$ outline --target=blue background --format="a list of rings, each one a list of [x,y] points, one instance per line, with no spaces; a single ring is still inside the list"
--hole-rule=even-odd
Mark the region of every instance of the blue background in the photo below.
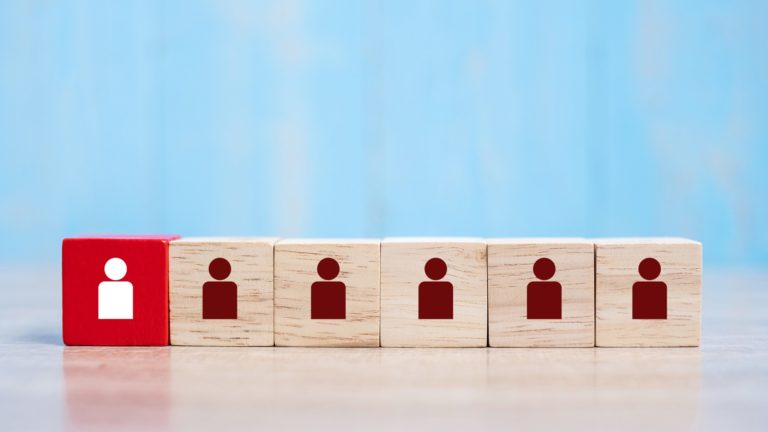
[[[0,263],[56,261],[63,236],[103,232],[172,232],[188,235],[365,236],[414,235],[551,236],[680,235],[702,240],[709,265],[762,266],[768,264],[768,33],[768,2],[636,1],[491,2],[223,1],[70,2],[0,1]]]

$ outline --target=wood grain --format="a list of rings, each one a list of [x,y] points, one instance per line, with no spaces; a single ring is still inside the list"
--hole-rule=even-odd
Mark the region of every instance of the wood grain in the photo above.
[[[698,346],[700,342],[700,321],[702,244],[691,240],[672,238],[630,238],[626,239],[604,239],[595,241],[596,283],[596,345],[606,347],[653,347]],[[643,280],[638,273],[639,262],[648,257],[656,258],[661,264],[661,274],[656,280],[667,283],[667,319],[632,319],[632,283]]]
[[[392,238],[383,240],[381,246],[381,346],[389,347],[485,347],[487,343],[487,275],[486,244],[478,239],[422,238],[404,239]],[[448,272],[442,280],[453,283],[454,315],[452,320],[444,319],[427,320],[418,318],[418,285],[427,279],[424,268],[426,262],[434,256],[446,261]]]
[[[379,347],[380,288],[379,283],[380,261],[380,242],[376,240],[345,240],[341,239],[321,240],[298,240],[282,240],[275,245],[275,345],[280,346],[368,347]],[[327,256],[339,262],[340,273],[334,280],[343,282],[346,286],[346,319],[311,319],[311,285],[321,279],[317,272],[318,262]]]
[[[517,430],[678,432],[731,430],[763,432],[768,421],[768,320],[764,319],[768,296],[768,271],[756,269],[708,269],[704,283],[701,348],[611,348],[443,349],[439,348],[337,349],[256,347],[229,349],[218,347],[70,347],[61,345],[61,283],[58,265],[0,265],[0,286],[6,288],[0,302],[0,394],[3,431],[142,431],[253,430],[256,423],[259,430],[365,431],[430,430],[465,432],[481,427],[484,432]]]
[[[184,238],[170,243],[169,256],[170,341],[172,345],[262,346],[273,346],[273,247],[276,240],[269,238]],[[209,265],[212,260],[220,257],[230,261],[231,273],[226,280],[237,283],[237,319],[202,319],[202,286],[205,282],[213,280],[209,273]]]
[[[489,345],[494,347],[594,347],[594,246],[592,242],[582,239],[495,239],[488,241],[488,296],[489,318]],[[562,287],[562,319],[527,319],[527,284],[537,279],[533,273],[533,265],[538,258],[550,258],[556,264],[556,274],[549,280],[559,282]]]

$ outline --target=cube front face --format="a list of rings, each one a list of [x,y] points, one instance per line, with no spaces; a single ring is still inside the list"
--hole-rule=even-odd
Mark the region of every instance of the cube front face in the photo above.
[[[497,240],[488,243],[488,296],[489,318],[489,344],[493,347],[594,347],[594,329],[594,244],[587,241],[549,241]]]
[[[379,347],[380,287],[379,283],[380,261],[380,242],[375,240],[335,241],[290,240],[278,242],[275,247],[275,345],[283,346]]]
[[[152,346],[168,344],[168,241],[179,236],[147,236],[143,237],[70,238],[63,240],[62,253],[63,338],[66,345],[131,345]]]
[[[170,344],[177,345],[220,346],[273,346],[273,250],[275,239],[225,238],[185,238],[171,242],[169,286],[170,298]]]
[[[700,315],[702,248],[700,243],[684,240],[659,239],[635,241],[596,241],[596,345],[607,347],[653,347],[698,346],[700,342]]]
[[[455,241],[429,241],[386,239],[381,243],[381,346],[388,347],[485,347],[487,343],[487,267],[485,242],[471,240]]]

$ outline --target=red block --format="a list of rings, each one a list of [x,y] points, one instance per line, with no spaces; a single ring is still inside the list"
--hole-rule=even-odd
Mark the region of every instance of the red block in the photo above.
[[[155,346],[168,345],[168,242],[179,237],[174,235],[152,236],[117,236],[68,238],[63,241],[62,256],[63,340],[66,345],[132,345]]]

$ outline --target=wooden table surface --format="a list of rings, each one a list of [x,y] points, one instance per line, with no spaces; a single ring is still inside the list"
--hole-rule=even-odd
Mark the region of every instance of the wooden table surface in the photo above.
[[[768,430],[768,272],[744,271],[704,271],[703,343],[700,348],[656,349],[397,349],[215,348],[167,347],[151,348],[64,347],[61,342],[59,270],[54,267],[2,267],[0,277],[3,296],[0,302],[0,430],[192,430],[199,429],[376,431],[380,430],[505,431],[549,430],[670,431],[691,430]]]

